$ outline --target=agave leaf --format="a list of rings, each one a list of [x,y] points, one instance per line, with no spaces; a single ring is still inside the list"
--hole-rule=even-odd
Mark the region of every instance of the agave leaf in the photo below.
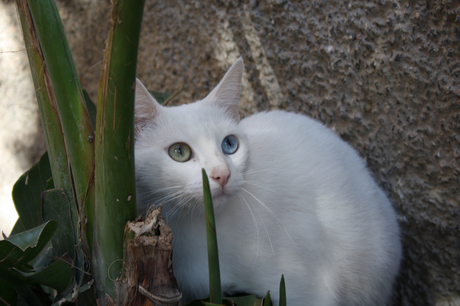
[[[71,268],[68,263],[67,263],[59,259],[52,263],[47,267],[39,272],[26,277],[29,280],[45,286],[51,287],[59,292],[63,292],[68,286],[71,282],[72,278],[72,273]]]
[[[79,287],[76,287],[68,288],[64,295],[58,295],[55,300],[55,302],[50,306],[57,306],[66,305],[66,303],[68,303],[73,302],[76,295],[78,295],[79,299],[78,298],[79,303],[76,305],[83,305],[87,306],[92,305],[96,305],[95,300],[96,299],[88,299],[82,300],[83,295],[85,295],[94,283],[94,280],[92,280]]]
[[[23,224],[21,219],[19,218],[18,218],[10,234],[10,235],[14,235],[26,230]]]
[[[72,270],[72,272],[75,276],[76,285],[78,286],[82,284],[85,272],[85,256],[81,248],[77,248],[77,241],[75,224],[71,221],[75,218],[72,215],[73,212],[72,205],[63,189],[52,189],[43,193],[43,217],[45,221],[54,219],[59,220],[58,229],[54,236],[52,237],[53,253],[53,257],[61,257],[65,256],[67,261],[77,268]]]
[[[41,193],[46,190],[47,180],[52,176],[47,153],[45,152],[40,159],[41,160],[28,171],[21,176],[15,184],[12,193],[14,203],[22,224],[25,229],[31,229],[43,223],[41,205]]]
[[[13,287],[13,291],[17,298],[17,305],[30,305],[38,306],[42,305],[42,303],[37,295],[39,293],[32,290],[32,287],[27,284],[24,277],[15,269],[6,269],[0,266],[0,280],[6,281],[10,285],[5,287],[0,288],[0,297],[6,296],[10,295],[3,291],[7,290],[11,290]],[[21,304],[21,300],[23,300]]]
[[[57,222],[53,220],[36,227],[11,236],[4,240],[0,241],[0,281],[9,283],[5,286],[0,286],[0,297],[5,298],[11,302],[11,289],[17,297],[16,302],[13,301],[13,305],[22,300],[29,305],[41,305],[41,302],[37,294],[41,294],[37,291],[33,290],[29,284],[31,280],[29,280],[21,274],[24,271],[32,271],[33,269],[28,263],[37,257],[50,240],[57,227]],[[9,289],[10,293],[4,291]]]
[[[53,190],[48,190],[43,193],[43,218],[45,221],[52,220],[59,220],[58,226],[58,230],[52,239],[53,249],[53,253],[55,257],[60,257],[67,253],[73,261],[75,258],[75,242],[78,237],[74,237],[75,230],[73,226],[71,214],[71,204],[64,190],[62,189],[51,189]]]
[[[14,288],[9,282],[5,280],[0,277],[0,301],[4,301],[4,304],[0,304],[1,305],[16,305],[17,301],[17,294]]]
[[[57,228],[57,223],[55,220],[51,220],[41,225],[15,235],[12,235],[6,239],[0,241],[0,256],[1,260],[0,265],[9,268],[18,266],[29,262],[37,256],[47,244],[50,240]],[[9,253],[5,256],[6,251]]]
[[[209,273],[210,291],[210,302],[220,304],[222,303],[222,297],[219,262],[218,249],[216,231],[216,226],[215,222],[212,202],[212,198],[209,186],[209,181],[205,170],[203,168],[202,171],[203,186],[204,198],[205,211],[206,227],[207,237],[208,257]]]

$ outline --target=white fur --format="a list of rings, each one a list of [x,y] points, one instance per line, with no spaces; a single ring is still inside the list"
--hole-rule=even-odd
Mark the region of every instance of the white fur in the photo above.
[[[277,305],[280,277],[285,274],[288,305],[386,305],[391,295],[393,283],[398,271],[401,254],[398,225],[392,205],[374,181],[355,151],[332,132],[320,123],[302,115],[278,111],[260,113],[239,121],[238,108],[243,63],[240,58],[229,70],[219,85],[204,100],[180,107],[160,107],[139,82],[136,88],[136,122],[142,122],[137,125],[135,154],[139,212],[143,212],[151,204],[163,204],[165,216],[174,233],[173,267],[176,278],[186,300],[209,296],[205,224],[203,204],[201,169],[205,169],[209,175],[215,210],[222,283],[225,293],[246,292],[263,297],[269,289],[275,305]],[[168,154],[168,147],[177,142],[187,143],[193,150],[193,159],[184,163],[175,162]],[[239,141],[239,148],[234,155],[224,155],[220,143],[228,135],[235,135]],[[212,174],[231,173],[224,191]]]

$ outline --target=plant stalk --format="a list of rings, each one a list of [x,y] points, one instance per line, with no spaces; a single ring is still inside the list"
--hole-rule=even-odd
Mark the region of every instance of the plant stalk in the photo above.
[[[144,0],[136,1],[119,0],[114,2],[112,13],[112,23],[104,58],[104,69],[99,85],[97,109],[95,152],[96,163],[95,176],[96,196],[93,259],[93,272],[103,305],[107,293],[111,298],[115,298],[115,287],[114,280],[119,277],[122,266],[123,250],[123,235],[126,222],[134,219],[136,214],[135,180],[134,171],[134,96],[137,56],[144,3]]]

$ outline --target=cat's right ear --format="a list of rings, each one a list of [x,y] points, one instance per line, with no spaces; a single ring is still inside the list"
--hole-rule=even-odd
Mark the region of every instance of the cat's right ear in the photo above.
[[[239,121],[239,104],[241,92],[242,82],[242,78],[244,67],[242,57],[240,57],[230,68],[224,76],[220,82],[203,101],[202,103],[207,104],[215,105],[222,108],[226,110],[228,114],[232,117],[237,121]]]
[[[136,78],[135,99],[135,125],[136,129],[141,128],[146,124],[156,117],[161,110],[161,106],[153,97],[145,87],[140,80]]]

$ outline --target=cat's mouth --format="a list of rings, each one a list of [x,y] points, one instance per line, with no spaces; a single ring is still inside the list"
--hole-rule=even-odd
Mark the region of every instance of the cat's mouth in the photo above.
[[[216,198],[221,197],[227,194],[226,193],[225,187],[221,187],[219,186],[218,188],[214,188],[214,191],[213,189],[212,194],[213,198]]]

